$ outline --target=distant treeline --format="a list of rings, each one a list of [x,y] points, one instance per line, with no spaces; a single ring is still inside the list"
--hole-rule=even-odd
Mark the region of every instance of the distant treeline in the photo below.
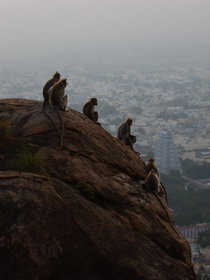
[[[171,172],[169,175],[161,174],[161,181],[167,189],[169,207],[174,210],[175,223],[180,226],[196,224],[197,223],[203,223],[205,222],[210,223],[210,209],[209,204],[210,190],[206,189],[207,190],[196,190],[191,187],[186,187],[186,181],[182,178],[178,172]]]
[[[206,162],[201,163],[199,164],[192,160],[188,159],[184,160],[181,160],[181,164],[183,173],[187,174],[190,177],[194,179],[205,179],[210,178],[210,163]]]

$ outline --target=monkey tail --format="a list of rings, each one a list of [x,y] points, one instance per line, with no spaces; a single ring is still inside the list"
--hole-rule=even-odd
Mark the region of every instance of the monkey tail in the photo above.
[[[178,232],[174,226],[171,222],[170,216],[169,215],[166,209],[161,200],[156,193],[153,193],[155,197],[156,197],[159,202],[161,206],[165,212],[167,216],[170,223],[171,227],[175,233],[176,233],[179,238],[182,236],[178,233]]]
[[[167,192],[163,184],[160,182],[160,184],[164,192],[166,202],[168,203],[168,201]]]
[[[56,111],[60,120],[61,124],[61,132],[60,143],[59,150],[61,151],[62,150],[63,142],[64,127],[64,122],[62,116],[58,107],[56,105]]]
[[[43,109],[42,111],[45,115],[52,123],[58,132],[60,132],[60,130],[57,126],[56,124],[51,117],[47,114],[45,110]]]

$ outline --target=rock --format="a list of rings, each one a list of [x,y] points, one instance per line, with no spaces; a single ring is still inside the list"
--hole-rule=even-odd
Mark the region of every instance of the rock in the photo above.
[[[62,112],[65,124],[64,141],[63,149],[59,152],[59,134],[50,121],[41,111],[41,102],[32,100],[18,99],[5,99],[0,101],[0,120],[9,120],[16,139],[6,142],[1,142],[0,175],[0,279],[31,280],[150,280],[190,280],[195,278],[191,261],[190,251],[188,243],[174,225],[173,218],[164,199],[160,198],[162,205],[153,194],[145,193],[139,182],[145,179],[147,174],[144,162],[133,152],[101,127],[93,123],[82,114],[76,111]],[[16,154],[25,147],[30,147],[33,151],[41,153],[46,156],[48,176],[38,175],[30,173],[15,171],[13,165]],[[54,121],[60,126],[56,113],[48,107],[47,112]]]

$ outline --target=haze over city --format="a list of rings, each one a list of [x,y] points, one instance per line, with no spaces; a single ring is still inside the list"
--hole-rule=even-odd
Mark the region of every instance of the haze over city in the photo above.
[[[174,1],[162,0],[94,0],[63,0],[59,1],[51,0],[38,1],[14,0],[1,1],[0,18],[1,46],[0,44],[0,58],[24,56],[37,56],[52,55],[64,52],[81,51],[108,50],[117,49],[130,50],[138,48],[162,49],[171,48],[183,49],[188,47],[195,48],[209,45],[210,41],[209,31],[210,21],[209,13],[210,7],[210,0],[178,0]]]

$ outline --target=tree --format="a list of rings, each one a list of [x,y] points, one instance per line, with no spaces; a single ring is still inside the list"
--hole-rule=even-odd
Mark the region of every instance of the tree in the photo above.
[[[210,212],[209,203],[210,191],[209,189],[201,190],[195,190],[191,187],[186,188],[186,182],[179,174],[175,172],[171,172],[169,175],[161,174],[160,178],[167,191],[168,197],[168,201],[169,205],[174,211],[175,221],[177,225],[182,226],[190,225],[198,223],[210,222]]]
[[[188,175],[192,178],[197,179],[206,179],[210,177],[209,171],[210,169],[210,163],[206,162],[203,162],[201,165],[199,162],[199,164],[192,160],[188,159],[184,160],[181,160],[182,171]]]
[[[196,280],[203,280],[203,278],[202,274],[198,273],[196,277]]]
[[[200,246],[204,248],[208,246],[210,246],[210,230],[209,230],[205,232],[200,232],[198,235],[197,243],[201,245]]]

